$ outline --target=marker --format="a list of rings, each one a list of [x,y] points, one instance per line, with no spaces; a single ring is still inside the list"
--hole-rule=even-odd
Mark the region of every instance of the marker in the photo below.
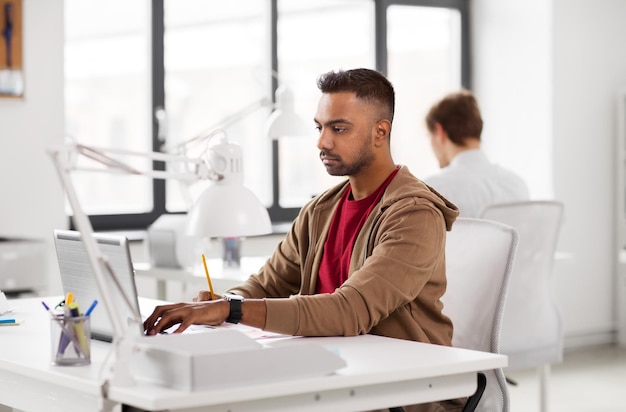
[[[75,302],[71,302],[68,306],[70,314],[73,317],[81,317],[78,304]]]
[[[85,318],[86,317],[90,316],[91,313],[97,304],[99,302],[96,300],[95,299],[84,314]]]
[[[83,353],[87,357],[89,356],[90,350],[89,344],[86,337],[82,322],[71,321],[75,331],[75,335],[77,338]],[[81,317],[77,302],[70,302],[69,307],[71,317]]]
[[[16,322],[16,320],[12,318],[7,318],[5,319],[0,319],[0,324],[15,324]]]

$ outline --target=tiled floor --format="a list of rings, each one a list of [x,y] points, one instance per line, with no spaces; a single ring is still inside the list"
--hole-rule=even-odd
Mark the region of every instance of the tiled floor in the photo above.
[[[626,412],[626,347],[608,346],[598,346],[591,348],[571,350],[565,353],[563,364],[553,366],[549,382],[549,395],[548,412]],[[511,398],[511,412],[540,412],[538,376],[534,370],[505,373],[507,376],[517,382],[517,386],[508,386]]]

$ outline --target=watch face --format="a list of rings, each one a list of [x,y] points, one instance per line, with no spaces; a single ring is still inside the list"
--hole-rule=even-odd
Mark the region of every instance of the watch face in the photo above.
[[[243,301],[244,299],[244,297],[239,295],[231,294],[227,294],[225,295],[224,295],[226,300],[234,300]]]

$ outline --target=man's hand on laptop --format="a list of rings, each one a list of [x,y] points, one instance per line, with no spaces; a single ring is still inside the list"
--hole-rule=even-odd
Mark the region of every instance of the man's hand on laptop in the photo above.
[[[156,335],[178,324],[180,325],[172,333],[181,333],[192,325],[209,325],[214,326],[222,324],[228,317],[230,312],[230,304],[222,298],[218,300],[189,303],[179,303],[168,305],[157,306],[153,312],[143,323],[144,330],[146,335]]]

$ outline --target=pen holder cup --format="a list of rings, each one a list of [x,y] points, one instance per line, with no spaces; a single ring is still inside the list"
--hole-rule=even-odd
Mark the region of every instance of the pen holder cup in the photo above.
[[[62,315],[58,315],[51,319],[51,339],[50,343],[51,351],[51,362],[55,365],[68,365],[73,366],[90,364],[90,343],[91,339],[90,322],[90,318],[87,316],[67,317]]]

